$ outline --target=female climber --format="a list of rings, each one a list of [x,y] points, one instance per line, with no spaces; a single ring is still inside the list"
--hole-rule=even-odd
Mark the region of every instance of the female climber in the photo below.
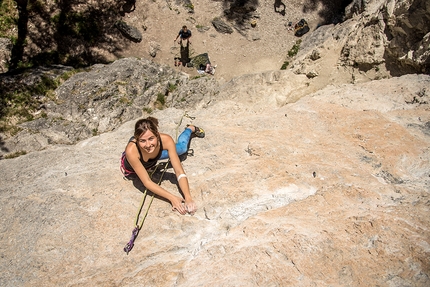
[[[176,210],[183,215],[187,213],[193,215],[197,208],[193,200],[190,192],[188,180],[178,156],[187,152],[190,139],[192,135],[201,138],[205,136],[204,130],[193,125],[188,125],[178,138],[178,142],[176,144],[170,135],[158,132],[158,120],[152,116],[147,118],[138,120],[135,125],[134,136],[130,138],[121,159],[121,169],[126,177],[135,173],[146,188],[156,194],[170,201],[172,205],[172,210]],[[159,185],[151,180],[148,170],[155,166],[158,160],[166,159],[169,158],[177,179],[180,189],[184,195],[184,199],[169,192],[164,189]]]

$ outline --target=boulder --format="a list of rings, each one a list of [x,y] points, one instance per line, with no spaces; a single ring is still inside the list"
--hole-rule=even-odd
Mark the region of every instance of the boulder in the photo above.
[[[221,18],[217,17],[212,20],[212,23],[215,29],[220,33],[229,34],[233,33],[233,28],[230,26],[224,21]]]
[[[118,21],[115,23],[115,27],[127,38],[134,42],[141,42],[142,40],[142,35],[138,29],[128,24],[123,21]]]

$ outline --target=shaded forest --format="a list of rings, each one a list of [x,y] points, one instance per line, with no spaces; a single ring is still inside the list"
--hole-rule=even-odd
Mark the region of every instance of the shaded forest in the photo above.
[[[45,4],[37,0],[2,0],[1,5],[6,12],[13,13],[10,9],[12,1],[16,4],[17,13],[3,17],[10,19],[8,22],[16,25],[17,35],[10,35],[13,41],[13,48],[9,69],[12,70],[20,67],[58,64],[62,64],[77,67],[87,66],[96,63],[103,63],[107,61],[102,53],[97,51],[108,51],[114,55],[127,47],[127,42],[123,38],[119,37],[119,33],[114,27],[115,22],[125,13],[132,3],[129,1],[96,1],[60,0],[50,4]],[[2,26],[2,36],[7,36],[7,28],[12,29],[14,25]]]

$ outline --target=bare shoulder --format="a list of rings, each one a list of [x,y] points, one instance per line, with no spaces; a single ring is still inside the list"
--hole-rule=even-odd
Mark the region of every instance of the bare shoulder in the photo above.
[[[134,139],[130,141],[129,141],[127,145],[125,150],[126,152],[126,154],[138,153],[137,147],[136,144],[136,140]]]
[[[162,133],[160,133],[160,136],[163,146],[164,149],[168,149],[170,147],[175,147],[175,143],[170,135]]]

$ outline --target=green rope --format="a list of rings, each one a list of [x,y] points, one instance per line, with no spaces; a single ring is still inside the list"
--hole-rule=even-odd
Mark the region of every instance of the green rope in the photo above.
[[[132,230],[132,235],[131,239],[124,248],[124,251],[128,254],[134,246],[134,241],[142,227],[145,220],[149,212],[149,210],[155,196],[153,192],[151,198],[151,199],[145,212],[142,217],[140,224],[139,223],[139,219],[144,205],[146,200],[148,190],[145,186],[145,190],[143,193],[143,198],[136,216],[135,223],[135,227],[133,231]],[[185,111],[180,120],[176,128],[176,143],[178,138],[178,130],[182,123],[184,117],[190,118],[192,120],[196,118],[189,116],[187,112]],[[170,162],[170,158],[165,164],[161,175],[158,181],[158,185],[160,185],[164,175]],[[155,173],[159,166],[163,165],[165,163],[158,163],[150,174],[151,180],[154,173]]]
[[[156,194],[152,193],[151,200],[143,216],[140,225],[139,222],[139,218],[142,211],[142,209],[146,200],[147,193],[148,189],[146,188],[144,192],[144,194],[140,207],[136,216],[135,225],[139,230],[141,229],[145,220],[147,216],[151,205]],[[170,161],[168,160],[165,164],[163,171],[158,181],[158,185],[160,185],[164,175],[167,169],[167,167]],[[161,164],[157,164],[154,169],[150,174],[151,178],[157,169]]]
[[[149,212],[149,209],[155,196],[154,192],[153,194],[152,192],[151,200],[147,208],[145,213],[142,218],[140,225],[139,222],[139,218],[142,211],[142,209],[146,200],[148,188],[145,188],[144,195],[136,217],[135,224],[135,228],[133,229],[131,238],[124,248],[124,250],[127,254],[130,252],[134,245],[134,241],[137,237]],[[158,182],[158,185],[160,185],[163,177],[167,169],[168,165],[170,161],[168,160],[165,164],[163,171]],[[150,176],[152,177],[152,176],[160,165],[163,165],[161,164],[157,164],[152,172],[151,172]]]
[[[139,218],[143,208],[144,204],[145,203],[148,189],[146,188],[144,192],[144,195],[135,220],[135,225],[139,230],[142,228],[144,221],[147,216],[150,207],[154,198],[154,194],[152,194],[150,203],[149,204],[142,219],[141,224],[139,224]],[[176,142],[178,138],[178,130],[182,123],[183,118],[186,117],[191,119],[192,120],[196,118],[188,115],[187,111],[185,111],[180,120],[179,123],[176,128]],[[163,177],[165,173],[170,160],[168,160],[165,165],[162,173],[158,182],[158,185],[160,185]],[[151,171],[150,177],[152,178],[153,175],[157,169],[161,164],[157,164],[152,172]]]

